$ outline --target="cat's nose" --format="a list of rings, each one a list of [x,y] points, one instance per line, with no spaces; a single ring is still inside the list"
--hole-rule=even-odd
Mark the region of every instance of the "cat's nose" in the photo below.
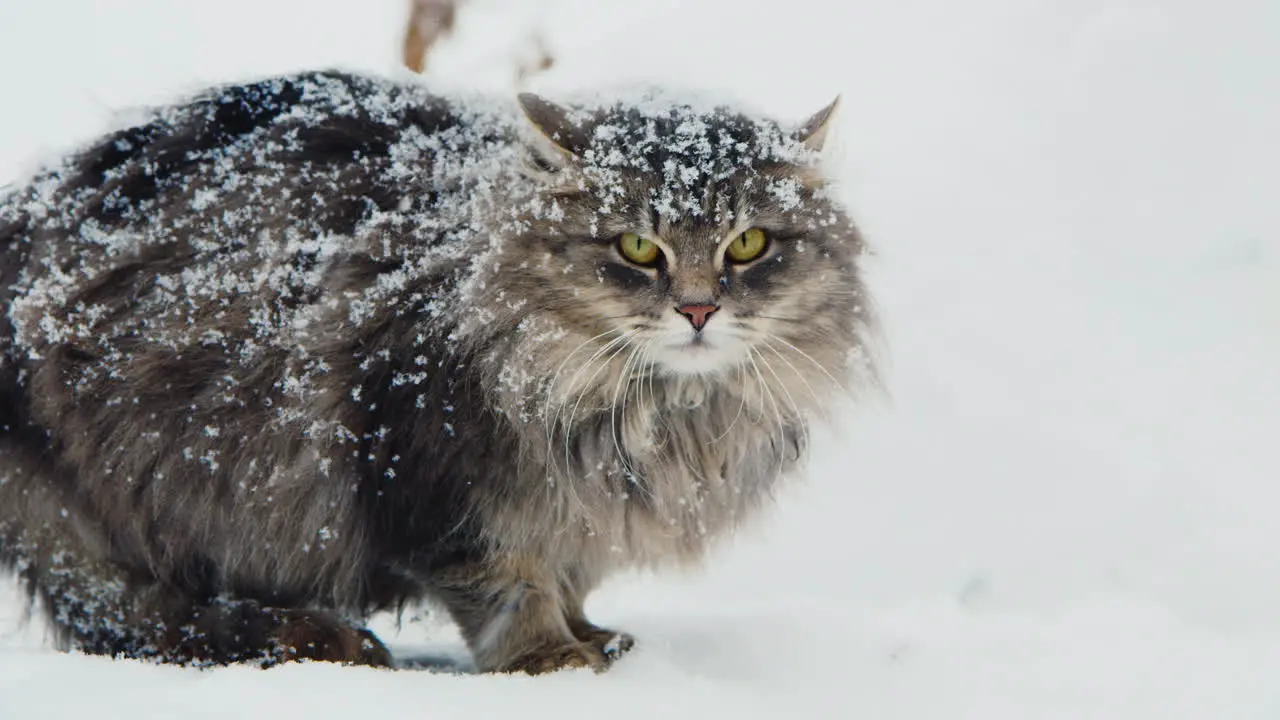
[[[677,312],[687,317],[695,330],[700,331],[705,325],[710,316],[720,308],[714,305],[683,305],[675,308]]]

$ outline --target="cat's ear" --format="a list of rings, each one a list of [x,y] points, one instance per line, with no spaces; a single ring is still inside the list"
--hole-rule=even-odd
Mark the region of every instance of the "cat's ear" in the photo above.
[[[519,104],[527,119],[551,150],[561,155],[561,159],[579,156],[589,146],[589,135],[583,127],[573,122],[571,115],[571,111],[532,93],[522,93],[517,96]]]
[[[808,148],[816,152],[821,151],[827,140],[842,98],[838,95],[833,102],[806,120],[796,132],[796,138]]]

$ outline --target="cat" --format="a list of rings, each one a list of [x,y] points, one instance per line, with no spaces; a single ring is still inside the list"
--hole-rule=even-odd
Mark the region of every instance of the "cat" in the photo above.
[[[819,167],[835,104],[795,127],[665,95],[565,107],[528,93],[509,106],[439,97],[420,86],[337,72],[314,72],[213,89],[90,144],[0,197],[0,269],[6,309],[0,336],[0,561],[23,581],[63,649],[197,666],[315,660],[392,667],[389,650],[361,624],[371,613],[427,599],[443,605],[460,628],[479,671],[540,673],[565,668],[605,669],[635,643],[631,636],[591,624],[583,600],[609,574],[620,569],[692,563],[763,505],[779,482],[804,467],[809,429],[874,371],[869,359],[870,303],[860,273],[865,243]]]

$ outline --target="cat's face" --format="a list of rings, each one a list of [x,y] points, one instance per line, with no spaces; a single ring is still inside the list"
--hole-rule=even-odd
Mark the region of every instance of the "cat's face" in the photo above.
[[[623,374],[728,376],[738,371],[811,374],[838,370],[838,357],[854,348],[861,293],[856,264],[863,246],[851,221],[827,192],[815,170],[814,126],[789,134],[775,125],[720,110],[697,111],[681,106],[647,110],[621,106],[575,117],[549,105],[535,106],[530,114],[557,146],[544,178],[547,188],[523,219],[521,236],[508,242],[505,260],[524,296],[575,339],[591,338],[581,363],[603,359],[630,364]]]

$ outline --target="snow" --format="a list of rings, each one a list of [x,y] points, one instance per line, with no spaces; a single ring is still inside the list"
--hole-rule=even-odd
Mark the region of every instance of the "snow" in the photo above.
[[[1280,524],[1274,520],[1280,462],[1273,436],[1280,420],[1280,215],[1279,85],[1274,82],[1280,9],[1262,0],[1207,4],[1184,0],[1003,0],[830,3],[823,0],[605,3],[581,0],[475,0],[431,66],[434,86],[511,93],[506,67],[533,26],[545,36],[558,64],[532,88],[554,99],[589,87],[655,84],[708,88],[774,115],[800,120],[843,94],[831,160],[876,253],[871,279],[887,335],[889,400],[868,405],[817,439],[811,478],[785,491],[769,518],[714,555],[703,574],[619,578],[591,599],[592,619],[637,634],[641,646],[605,676],[573,672],[539,678],[384,672],[319,665],[199,672],[54,653],[36,623],[23,626],[17,592],[0,585],[0,603],[0,718],[224,717],[285,712],[314,719],[377,712],[461,716],[1013,718],[1280,718]],[[251,1],[190,3],[65,1],[0,4],[0,64],[5,90],[0,176],[13,180],[146,105],[217,82],[333,65],[392,74],[403,7],[397,3]],[[397,633],[390,617],[375,628],[402,654],[459,658],[457,635],[430,615]]]

